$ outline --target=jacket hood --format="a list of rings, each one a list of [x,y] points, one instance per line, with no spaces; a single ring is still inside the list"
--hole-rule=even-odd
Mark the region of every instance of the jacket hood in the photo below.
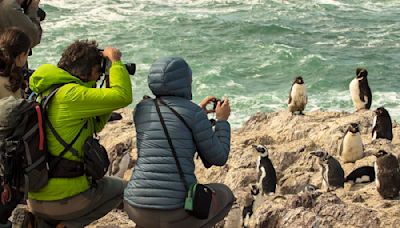
[[[86,83],[82,82],[78,77],[73,76],[64,70],[54,65],[50,64],[44,64],[37,69],[32,75],[29,80],[29,86],[33,92],[37,93],[41,93],[48,90],[53,86],[59,84],[75,83],[78,84],[83,85],[87,87],[92,87],[95,83],[95,81],[88,82]]]
[[[191,100],[192,98],[192,90],[191,86],[192,82],[192,73],[191,69],[185,60],[181,58],[177,57],[164,57],[159,59],[151,66],[149,75],[148,76],[148,85],[152,92],[156,96],[173,96],[182,97]]]

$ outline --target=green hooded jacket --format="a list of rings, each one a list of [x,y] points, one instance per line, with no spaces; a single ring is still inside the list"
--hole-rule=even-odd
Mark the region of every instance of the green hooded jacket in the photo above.
[[[53,65],[49,64],[45,64],[39,67],[30,78],[29,83],[31,90],[41,95],[46,95],[58,84],[64,84],[55,95],[49,103],[47,114],[51,123],[64,141],[70,143],[84,125],[88,123],[87,128],[84,128],[79,137],[73,146],[80,154],[80,157],[74,156],[71,152],[67,152],[63,157],[71,160],[82,161],[84,141],[95,132],[100,132],[107,122],[112,111],[129,105],[132,101],[132,89],[129,75],[123,63],[119,61],[113,63],[110,72],[110,88],[92,88],[96,81],[84,83],[80,79]],[[89,189],[89,183],[86,176],[72,178],[53,178],[49,179],[48,185],[37,192],[29,192],[29,199],[48,201],[59,200],[74,196]],[[46,132],[47,146],[49,153],[56,156],[60,154],[64,148],[57,140],[47,127]]]

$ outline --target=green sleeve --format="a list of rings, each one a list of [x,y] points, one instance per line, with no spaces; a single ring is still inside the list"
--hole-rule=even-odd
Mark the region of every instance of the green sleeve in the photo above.
[[[96,126],[97,131],[101,130],[107,122],[108,118],[112,111],[129,105],[132,101],[132,88],[129,74],[122,62],[118,61],[113,63],[110,72],[110,88],[88,88],[82,85],[74,84],[68,84],[60,89],[59,93],[65,92],[64,100],[60,102],[67,104],[65,106],[70,108],[70,117],[73,119],[80,119],[98,116],[100,121],[97,121]]]

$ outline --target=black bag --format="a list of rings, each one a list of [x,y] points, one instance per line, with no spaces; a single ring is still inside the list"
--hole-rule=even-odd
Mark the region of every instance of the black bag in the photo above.
[[[106,149],[100,144],[98,139],[94,137],[89,137],[85,142],[84,147],[84,151],[85,151],[84,155],[85,173],[88,176],[92,178],[92,182],[100,179],[103,178],[107,171],[110,164],[110,163]]]
[[[206,185],[200,184],[192,184],[188,191],[187,196],[185,200],[185,205],[184,207],[187,212],[197,218],[202,219],[207,219],[209,214],[209,212],[211,205],[213,193],[212,189]]]
[[[200,184],[192,184],[189,188],[185,179],[183,171],[180,164],[174,147],[170,136],[167,129],[166,125],[161,113],[158,102],[160,100],[162,104],[166,105],[169,109],[172,109],[168,106],[158,98],[153,100],[155,104],[157,112],[159,116],[163,129],[174,157],[177,168],[181,179],[187,192],[187,196],[185,200],[185,204],[184,209],[190,214],[199,219],[207,219],[210,211],[212,199],[214,193],[208,186]],[[177,115],[177,113],[174,114]]]

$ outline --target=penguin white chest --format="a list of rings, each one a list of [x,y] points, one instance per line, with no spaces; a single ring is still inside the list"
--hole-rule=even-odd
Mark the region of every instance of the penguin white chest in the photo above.
[[[324,165],[319,166],[321,167],[322,183],[322,189],[328,189],[329,187],[329,181],[328,177],[329,177],[328,173],[329,171],[327,165],[324,164]]]
[[[377,133],[375,129],[374,131],[375,126],[376,128],[377,116],[375,116],[373,122],[372,130],[373,128],[372,136],[372,140],[376,140],[377,136]]]
[[[359,81],[357,79],[353,79],[350,84],[349,87],[353,103],[355,106],[357,110],[362,109],[364,109],[366,103],[361,100],[360,97]]]
[[[307,96],[306,89],[304,85],[305,84],[295,84],[292,86],[291,95],[292,101],[291,103],[296,106],[303,106],[306,104],[307,100]]]
[[[118,163],[119,168],[117,173],[116,173],[113,175],[121,178],[123,178],[125,173],[127,170],[131,159],[130,154],[129,152],[125,152],[122,157],[119,164]]]
[[[379,169],[376,162],[374,164],[375,176],[375,180],[376,188],[380,188],[379,178],[380,177],[379,170]]]
[[[361,137],[359,133],[354,134],[352,133],[347,133],[344,138],[343,143],[343,145],[342,158],[344,162],[354,162],[359,159],[363,158],[363,145]]]

